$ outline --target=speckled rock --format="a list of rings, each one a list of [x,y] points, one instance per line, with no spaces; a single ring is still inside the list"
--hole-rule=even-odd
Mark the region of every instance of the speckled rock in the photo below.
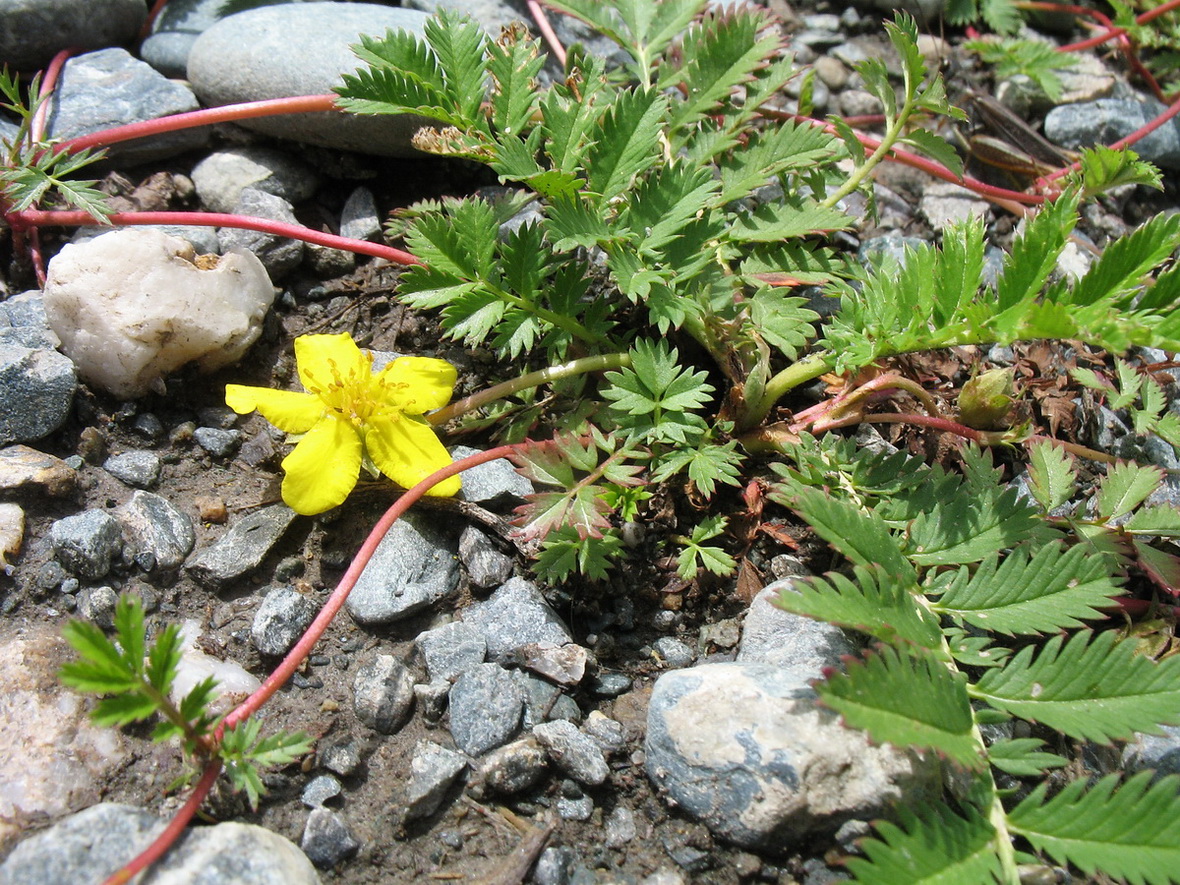
[[[519,730],[523,706],[523,701],[512,674],[493,663],[485,663],[468,670],[455,683],[450,693],[450,730],[457,746],[471,756],[477,756],[502,745],[512,738]]]
[[[792,672],[766,664],[718,663],[667,672],[656,681],[650,702],[645,749],[647,774],[681,809],[705,824],[718,836],[745,848],[779,850],[813,836],[830,835],[848,820],[879,817],[892,803],[903,802],[911,808],[938,795],[942,778],[937,760],[885,746],[873,746],[862,732],[841,726],[838,715],[819,706],[814,689]]]
[[[572,641],[567,629],[555,612],[546,602],[535,585],[521,578],[513,578],[500,587],[488,599],[473,604],[462,613],[463,622],[473,627],[484,637],[489,657],[496,658],[529,643],[550,643],[556,646],[562,646]]]
[[[211,106],[266,99],[329,93],[343,75],[363,66],[350,49],[362,34],[383,35],[388,28],[406,28],[420,35],[427,16],[420,12],[367,3],[314,2],[291,5],[269,6],[248,10],[218,21],[197,38],[188,57],[187,75],[203,104]],[[424,124],[420,118],[397,115],[360,117],[331,112],[287,115],[241,121],[243,126],[264,134],[334,148],[388,156],[415,156],[410,144],[411,135]]]

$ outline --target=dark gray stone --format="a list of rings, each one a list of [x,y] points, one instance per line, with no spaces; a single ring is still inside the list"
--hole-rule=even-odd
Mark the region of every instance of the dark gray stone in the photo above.
[[[597,786],[603,783],[609,775],[609,769],[600,746],[590,737],[580,732],[575,725],[567,721],[560,720],[538,724],[533,729],[533,733],[545,748],[558,768],[580,783],[591,786]]]
[[[573,641],[566,627],[545,600],[535,585],[521,578],[513,578],[496,590],[488,599],[473,604],[462,613],[463,622],[473,627],[484,637],[489,657],[496,658],[525,644],[545,642],[560,646]]]
[[[589,713],[583,726],[583,731],[600,745],[605,753],[610,754],[621,753],[626,750],[628,744],[626,729],[622,723],[596,710]]]
[[[88,510],[81,513],[58,520],[49,527],[49,539],[55,558],[68,570],[81,578],[93,580],[101,578],[109,572],[112,559],[119,555],[122,548],[122,532],[118,521],[107,512],[100,510]]]
[[[20,842],[0,867],[0,885],[68,885],[103,881],[148,846],[168,822],[145,810],[125,805],[103,803],[87,808]],[[319,885],[320,879],[306,856],[293,843],[260,826],[230,822],[208,827],[188,827],[163,859],[154,866],[152,879],[162,882],[214,882],[241,885]]]
[[[0,304],[0,341],[9,342],[35,349],[55,349],[61,344],[60,339],[49,327],[44,305],[43,295],[40,290],[31,290],[13,296]]]
[[[801,680],[819,678],[827,667],[838,666],[842,656],[854,654],[857,650],[841,629],[831,624],[787,612],[772,604],[783,592],[792,592],[794,578],[769,584],[755,598],[748,610],[743,624],[737,660],[748,663],[771,664],[785,669]]]
[[[105,586],[89,587],[82,590],[78,595],[77,611],[80,616],[105,630],[111,630],[114,625],[114,616],[118,601],[118,595],[112,587]]]
[[[513,558],[502,552],[488,535],[473,526],[467,526],[459,537],[459,556],[472,584],[480,588],[489,588],[497,586],[508,580],[512,575],[514,564]]]
[[[605,822],[605,843],[608,848],[622,848],[637,837],[638,831],[634,813],[631,808],[624,804],[619,804],[608,815]]]
[[[535,491],[531,482],[516,470],[513,464],[507,459],[498,459],[469,468],[462,474],[463,486],[461,495],[465,500],[485,506],[492,507],[518,504]],[[477,454],[482,450],[457,445],[449,451],[455,460]]]
[[[656,681],[648,709],[645,760],[648,776],[681,809],[706,825],[717,835],[744,848],[781,850],[814,835],[830,835],[848,820],[877,817],[890,804],[903,803],[912,808],[940,794],[940,764],[931,754],[924,760],[914,753],[870,744],[864,732],[844,727],[836,714],[820,706],[815,693],[799,670],[754,663],[716,663],[667,672]]]
[[[478,796],[495,795],[512,796],[523,792],[538,784],[548,771],[548,756],[545,750],[535,738],[530,735],[498,748],[487,754],[477,765],[470,789]]]
[[[411,763],[410,781],[406,789],[407,819],[418,819],[430,816],[440,807],[444,798],[467,766],[467,757],[425,739],[416,744]]]
[[[312,809],[305,826],[300,847],[311,862],[321,869],[329,869],[357,852],[360,845],[342,816],[336,812],[323,807]]]
[[[416,638],[416,644],[424,659],[431,680],[453,680],[466,670],[485,661],[486,644],[482,636],[471,626],[462,622],[452,622],[422,633]]]
[[[102,464],[105,470],[125,484],[138,489],[150,489],[158,483],[161,473],[161,462],[159,456],[150,451],[136,450],[111,456]]]
[[[311,624],[319,610],[317,603],[290,587],[277,587],[268,592],[255,614],[251,631],[251,640],[262,655],[276,657],[286,654]]]
[[[265,232],[232,227],[219,228],[219,245],[223,253],[235,249],[244,249],[256,255],[263,264],[272,280],[278,280],[300,265],[303,257],[304,245],[301,240],[281,237]],[[291,204],[282,198],[248,187],[242,191],[233,209],[235,214],[262,218],[294,225],[301,226],[293,211]]]
[[[421,36],[427,16],[423,13],[366,3],[315,2],[251,9],[218,21],[197,38],[188,57],[187,76],[204,105],[212,106],[265,99],[328,93],[339,83],[340,75],[353,72],[362,65],[350,48],[362,34],[383,35],[388,28],[405,28]],[[339,149],[390,156],[418,156],[409,143],[413,133],[425,123],[420,118],[397,115],[358,116],[326,112],[311,114],[285,115],[244,121],[240,124],[263,134]]]
[[[196,537],[191,517],[177,509],[166,499],[148,492],[135,491],[129,501],[115,513],[122,524],[127,545],[134,555],[148,553],[154,557],[156,568],[166,570],[179,568],[193,548]]]
[[[213,588],[220,588],[238,579],[257,568],[293,522],[297,514],[284,504],[275,504],[258,510],[239,520],[212,545],[198,552],[186,566],[186,570],[196,581]]]
[[[581,721],[582,715],[576,701],[552,683],[522,671],[513,671],[525,705],[522,724],[524,729],[529,730],[540,723],[551,720],[566,720],[577,723]]]
[[[350,615],[360,623],[368,625],[390,623],[415,614],[447,597],[457,588],[459,575],[455,558],[456,542],[423,515],[411,512],[398,521],[383,538],[377,550],[358,580],[346,603]]]
[[[1068,148],[1090,147],[1109,144],[1127,136],[1144,126],[1167,109],[1164,105],[1152,99],[1141,102],[1132,100],[1107,98],[1091,102],[1083,102],[1059,106],[1049,112],[1044,123],[1044,133],[1050,141]],[[1130,147],[1141,157],[1165,169],[1180,169],[1180,125],[1174,117]]]
[[[327,802],[341,794],[341,785],[338,779],[331,775],[324,774],[316,777],[307,783],[301,794],[301,800],[304,805],[311,808],[321,807]]]
[[[135,38],[146,17],[146,5],[140,0],[0,0],[0,58],[10,69],[30,74],[46,66],[57,52],[67,49],[88,50],[127,43]]]
[[[565,820],[583,822],[588,820],[593,816],[594,808],[594,803],[591,797],[582,794],[575,796],[560,796],[555,803],[560,819]]]
[[[379,240],[382,232],[381,220],[372,191],[364,187],[358,187],[350,193],[341,211],[340,228],[340,235],[357,240]]]
[[[38,440],[60,428],[69,417],[77,384],[74,366],[71,360],[49,347],[18,343],[13,339],[21,337],[34,343],[43,334],[34,328],[8,330],[8,334],[0,335],[0,400],[5,404],[0,413],[0,445]]]
[[[224,429],[212,427],[197,427],[193,432],[193,438],[202,449],[211,455],[218,458],[229,458],[235,453],[241,444],[243,436],[241,431],[234,429]]]
[[[436,722],[440,721],[446,709],[448,695],[452,684],[447,680],[433,680],[426,683],[418,683],[414,685],[414,695],[417,709],[427,722]]]
[[[358,742],[354,740],[344,740],[324,746],[319,748],[317,754],[317,764],[342,777],[349,777],[359,769],[362,761],[362,751]]]
[[[534,885],[569,885],[575,855],[572,848],[551,846],[544,849],[533,869],[532,873]]]
[[[58,88],[54,92],[47,121],[47,134],[53,138],[68,139],[129,123],[153,120],[170,115],[200,109],[196,97],[185,85],[169,80],[122,49],[110,48],[72,58],[64,66]],[[108,148],[108,159],[127,164],[136,164],[168,157],[203,147],[209,139],[208,127],[195,127],[114,144]]]
[[[409,717],[414,701],[414,680],[409,670],[393,656],[382,654],[368,660],[359,667],[354,678],[354,709],[359,721],[385,735],[397,732]]]
[[[1134,739],[1125,746],[1122,756],[1122,765],[1128,774],[1151,768],[1155,771],[1157,778],[1172,774],[1180,774],[1180,726],[1161,726],[1162,735],[1137,734]]]
[[[624,673],[603,673],[590,680],[588,687],[593,695],[600,698],[613,698],[630,691],[632,687],[632,678]]]
[[[310,168],[286,152],[262,146],[245,146],[212,153],[193,168],[192,179],[201,200],[212,212],[233,212],[246,188],[277,196],[292,206],[313,197],[318,185],[317,176]]]
[[[469,755],[477,756],[502,745],[513,737],[519,729],[523,707],[523,701],[512,674],[493,663],[485,663],[468,670],[453,685],[449,698],[451,732],[458,747]]]

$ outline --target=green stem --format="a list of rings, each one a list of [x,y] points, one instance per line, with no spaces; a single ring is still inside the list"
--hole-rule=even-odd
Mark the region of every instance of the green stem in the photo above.
[[[739,422],[738,430],[748,430],[760,424],[779,400],[791,390],[800,385],[816,378],[833,368],[835,361],[835,355],[828,352],[820,352],[811,354],[796,362],[776,374],[767,382],[761,400],[750,406]]]
[[[573,337],[589,344],[604,344],[607,340],[604,336],[595,334],[573,318],[539,306],[527,300],[489,283],[485,279],[484,284],[488,286],[496,296],[509,304],[548,322],[554,326],[568,333]]]
[[[426,416],[426,420],[433,425],[441,425],[458,416],[492,402],[505,398],[523,390],[561,379],[587,373],[627,367],[632,363],[630,353],[613,353],[580,358],[567,363],[532,372],[501,383],[454,402]]]

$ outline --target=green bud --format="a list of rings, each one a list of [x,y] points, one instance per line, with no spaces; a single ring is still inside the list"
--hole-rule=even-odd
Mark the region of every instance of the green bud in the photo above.
[[[991,430],[1002,429],[1008,426],[1007,417],[1013,402],[1014,388],[1014,370],[1010,368],[998,368],[981,373],[965,383],[959,397],[958,404],[961,423],[978,430]]]

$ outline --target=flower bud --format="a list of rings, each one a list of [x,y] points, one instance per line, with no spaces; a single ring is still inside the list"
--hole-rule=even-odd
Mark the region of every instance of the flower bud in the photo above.
[[[1010,368],[997,368],[981,373],[965,383],[958,399],[960,421],[969,427],[979,430],[996,430],[1008,426],[1007,417],[1013,402],[1014,388],[1014,370]]]

